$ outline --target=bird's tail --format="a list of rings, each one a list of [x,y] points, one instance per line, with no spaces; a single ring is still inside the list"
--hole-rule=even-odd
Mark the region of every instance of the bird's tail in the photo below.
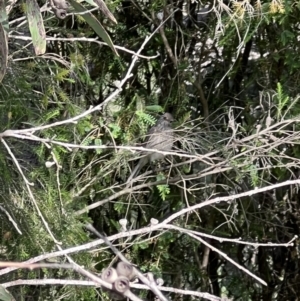
[[[138,163],[132,172],[128,179],[126,183],[127,184],[132,181],[132,180],[135,176],[140,170],[139,164],[140,165],[139,163]]]
[[[129,177],[126,183],[128,185],[137,174],[138,176],[138,174],[143,167],[147,162],[147,157],[142,157],[144,158],[141,158],[136,166]]]

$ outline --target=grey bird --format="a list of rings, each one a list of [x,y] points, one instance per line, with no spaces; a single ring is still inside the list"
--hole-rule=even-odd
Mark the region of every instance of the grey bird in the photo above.
[[[158,150],[163,151],[171,151],[174,141],[174,133],[171,124],[174,120],[172,115],[169,113],[164,113],[157,122],[155,126],[154,126],[149,130],[147,135],[147,139],[145,143],[145,148]],[[136,167],[135,167],[127,181],[128,184],[140,171],[148,162],[152,162],[158,160],[164,159],[164,154],[155,152],[145,152],[143,157],[139,161]]]

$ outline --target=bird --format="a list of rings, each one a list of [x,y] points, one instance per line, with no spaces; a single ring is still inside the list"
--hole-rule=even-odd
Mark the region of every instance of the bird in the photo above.
[[[145,143],[145,147],[149,149],[153,149],[163,151],[169,151],[172,149],[174,141],[174,132],[171,126],[171,124],[174,120],[172,115],[169,113],[164,113],[158,120],[156,124],[148,131],[147,135],[147,139]],[[145,152],[143,157],[139,161],[137,165],[132,172],[127,181],[128,184],[140,171],[148,162],[152,162],[158,160],[164,159],[164,154],[156,152]]]

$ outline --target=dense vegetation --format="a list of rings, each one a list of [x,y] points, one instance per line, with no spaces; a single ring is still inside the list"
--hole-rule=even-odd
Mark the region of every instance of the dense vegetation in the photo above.
[[[19,269],[8,267],[0,271],[2,285],[17,300],[110,300],[110,294],[99,288],[77,265],[96,275],[119,261],[114,248],[84,226],[91,224],[143,273],[152,272],[155,278],[163,278],[162,293],[170,300],[297,300],[300,293],[298,236],[300,223],[299,169],[300,165],[299,130],[300,113],[299,96],[300,67],[299,50],[299,26],[300,6],[298,2],[277,0],[259,1],[195,1],[191,0],[167,1],[118,0],[105,2],[118,24],[111,21],[89,1],[80,3],[102,23],[114,46],[105,44],[83,16],[70,6],[66,16],[60,20],[44,0],[38,1],[46,35],[46,52],[36,55],[25,11],[32,0],[6,2],[9,27],[3,22],[3,4],[0,8],[1,27],[5,28],[8,46],[8,68],[0,68],[4,76],[0,85],[0,166],[1,262],[57,263],[50,268],[46,265],[34,270],[16,265]],[[165,161],[146,166],[129,186],[126,181],[135,165],[148,130],[164,111],[173,113],[176,139],[172,152],[167,154]],[[155,293],[148,289],[136,287],[131,290],[141,300],[155,300]],[[5,55],[3,39],[0,43],[2,59]]]

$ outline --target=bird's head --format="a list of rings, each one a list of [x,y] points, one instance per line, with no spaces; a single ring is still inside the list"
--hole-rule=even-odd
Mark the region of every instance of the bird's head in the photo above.
[[[167,122],[172,123],[174,120],[173,116],[169,113],[164,113],[161,117],[161,119]]]

